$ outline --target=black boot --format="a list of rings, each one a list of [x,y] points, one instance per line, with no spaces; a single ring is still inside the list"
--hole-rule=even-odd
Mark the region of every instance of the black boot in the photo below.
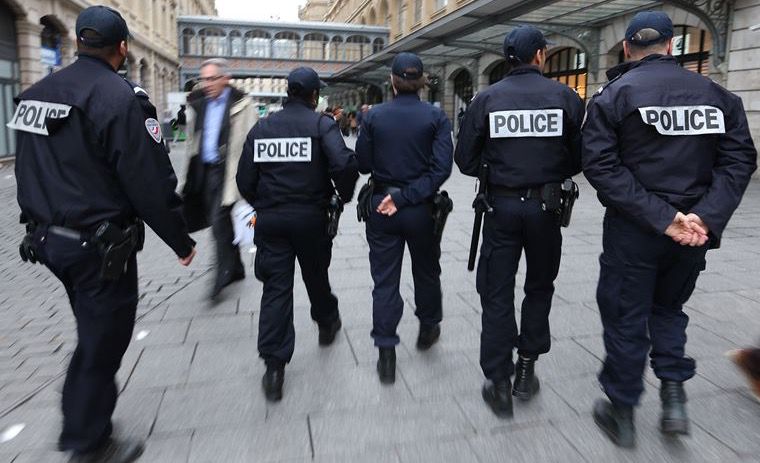
[[[319,346],[327,346],[333,343],[337,333],[338,333],[342,326],[341,318],[338,318],[334,321],[326,325],[319,325]]]
[[[513,407],[511,389],[511,384],[509,379],[495,381],[487,380],[482,389],[482,396],[484,400],[490,407],[495,414],[500,418],[511,418],[513,415]]]
[[[284,365],[271,363],[273,364],[267,364],[267,369],[262,379],[262,386],[267,400],[271,402],[276,402],[282,400],[282,390],[284,382]]]
[[[661,383],[660,394],[662,405],[662,412],[660,424],[660,428],[663,433],[689,435],[689,420],[685,404],[687,400],[683,385],[681,382],[663,380]]]
[[[416,346],[418,350],[426,350],[433,346],[438,340],[440,336],[440,324],[437,323],[433,325],[426,325],[422,324],[421,323]]]
[[[533,398],[540,388],[540,384],[538,379],[535,375],[534,369],[536,359],[523,356],[519,356],[516,366],[514,385],[512,391],[512,395],[520,400],[527,401]]]
[[[380,382],[384,384],[391,384],[395,383],[396,369],[396,359],[395,348],[391,347],[392,348],[379,348],[379,358],[377,364],[377,369],[379,376]]]
[[[599,426],[616,445],[626,448],[633,448],[635,445],[635,430],[633,418],[633,406],[615,405],[604,399],[599,399],[594,403],[593,415],[595,423]]]
[[[121,441],[113,439],[108,439],[99,447],[89,452],[83,453],[73,453],[68,463],[130,463],[136,461],[142,454],[144,450],[144,445],[142,441],[134,440],[125,440]]]

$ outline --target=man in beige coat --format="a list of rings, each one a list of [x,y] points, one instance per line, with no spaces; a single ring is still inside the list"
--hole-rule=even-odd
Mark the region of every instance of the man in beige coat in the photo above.
[[[188,153],[192,156],[190,169],[196,169],[195,180],[202,189],[202,203],[207,221],[211,226],[216,245],[216,274],[209,297],[215,301],[224,287],[245,277],[245,272],[237,245],[233,244],[234,234],[231,216],[231,208],[241,197],[234,180],[247,134],[258,118],[255,106],[248,95],[229,85],[230,77],[226,60],[220,59],[211,59],[202,63],[200,73],[200,88],[188,95],[187,125],[188,129]]]

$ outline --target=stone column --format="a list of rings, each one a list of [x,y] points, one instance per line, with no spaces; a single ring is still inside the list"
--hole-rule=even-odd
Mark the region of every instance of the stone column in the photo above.
[[[42,25],[28,22],[24,19],[20,19],[16,21],[17,40],[19,56],[20,82],[22,90],[27,88],[42,78],[41,53],[41,33],[43,29]]]
[[[727,89],[735,93],[742,98],[753,140],[756,145],[760,145],[760,30],[750,31],[749,27],[760,24],[760,0],[739,0],[734,3],[733,23],[728,26],[732,29],[727,47]]]

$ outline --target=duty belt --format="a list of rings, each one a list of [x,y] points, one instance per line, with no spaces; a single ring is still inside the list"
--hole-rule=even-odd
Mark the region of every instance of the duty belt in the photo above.
[[[82,233],[76,230],[59,226],[51,225],[47,227],[48,233],[62,237],[80,241],[84,242],[90,240],[91,234]]]
[[[400,187],[385,183],[375,181],[374,187],[373,194],[378,195],[388,195],[396,193],[401,191],[401,187]]]
[[[541,199],[542,195],[542,188],[510,188],[498,185],[490,184],[488,187],[488,191],[490,195],[498,197],[512,197],[528,199],[533,198]]]

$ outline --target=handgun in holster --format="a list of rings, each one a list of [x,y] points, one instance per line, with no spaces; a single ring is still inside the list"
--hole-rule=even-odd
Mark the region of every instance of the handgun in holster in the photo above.
[[[340,217],[344,209],[344,203],[337,192],[331,196],[328,206],[328,216],[327,233],[329,238],[332,239],[337,235]]]
[[[94,234],[92,239],[97,246],[102,259],[100,274],[101,279],[111,281],[117,280],[125,273],[128,262],[133,253],[142,248],[144,237],[144,225],[139,221],[123,230],[110,222],[104,222],[99,226]]]
[[[562,202],[559,214],[559,222],[562,227],[568,227],[570,222],[574,205],[579,196],[579,187],[572,179],[568,178],[561,185],[561,198]]]
[[[30,222],[26,224],[26,232],[19,246],[19,253],[23,262],[30,262],[34,264],[38,262],[37,253],[34,241],[34,233],[36,226],[34,223]]]
[[[434,195],[432,205],[432,210],[434,222],[434,238],[439,242],[441,241],[443,232],[447,219],[453,208],[453,202],[446,191],[439,191]]]
[[[372,205],[371,203],[375,185],[374,180],[370,177],[365,185],[362,186],[357,196],[357,219],[359,222],[363,221],[367,221],[371,214],[372,210]]]

